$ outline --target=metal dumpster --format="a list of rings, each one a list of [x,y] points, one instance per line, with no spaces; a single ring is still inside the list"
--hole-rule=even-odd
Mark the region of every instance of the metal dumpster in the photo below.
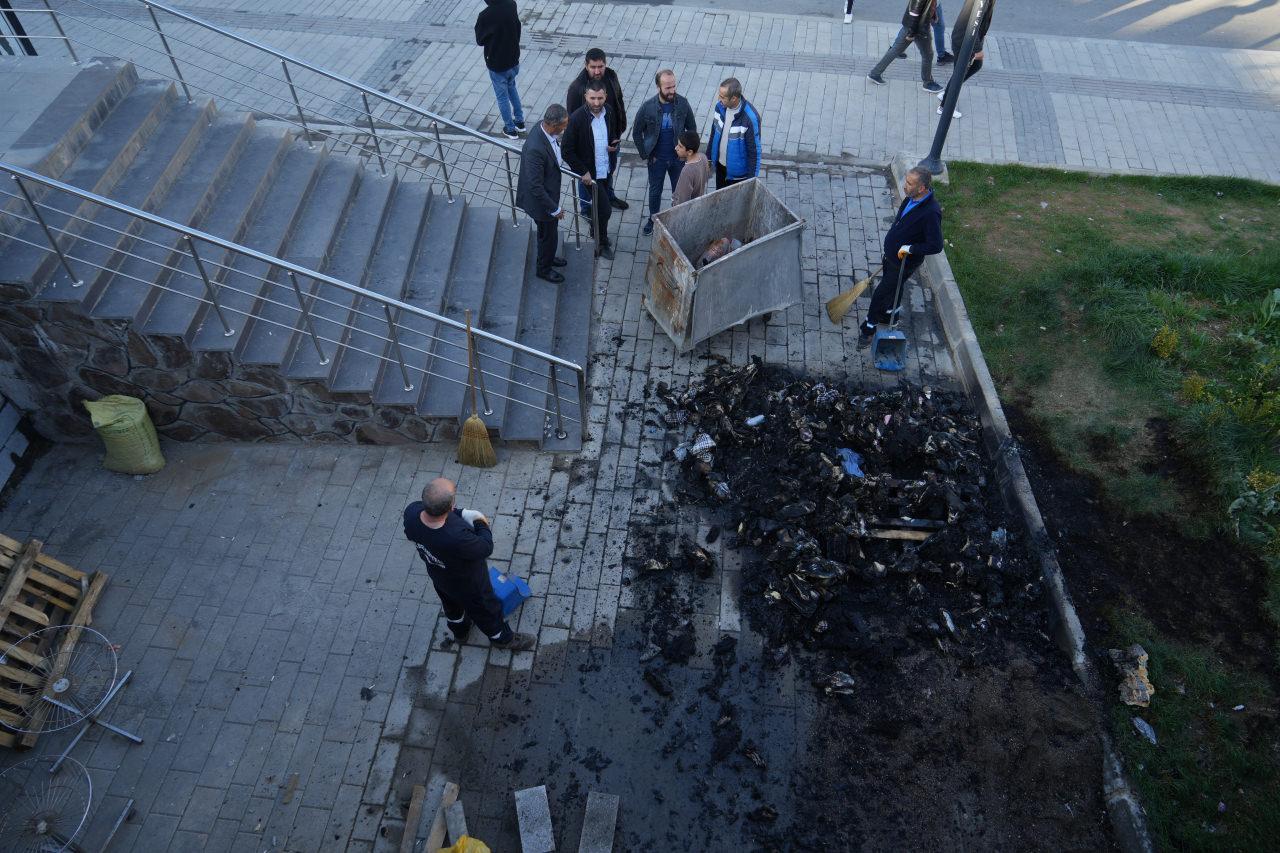
[[[649,291],[643,302],[647,310],[683,353],[718,333],[760,315],[788,307],[802,300],[801,246],[803,222],[756,178],[711,193],[654,215],[655,224],[647,271]],[[743,241],[744,246],[698,269],[695,264],[711,241],[727,236]]]

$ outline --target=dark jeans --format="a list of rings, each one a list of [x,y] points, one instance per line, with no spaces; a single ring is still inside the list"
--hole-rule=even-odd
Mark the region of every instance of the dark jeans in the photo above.
[[[459,639],[464,639],[473,621],[493,643],[504,645],[511,642],[513,635],[512,630],[503,617],[500,603],[494,594],[487,570],[479,576],[454,574],[446,569],[428,566],[428,572],[439,597],[450,628]]]
[[[866,320],[868,327],[889,322],[898,285],[899,272],[902,266],[896,256],[884,259],[882,277],[873,293]],[[903,297],[906,293],[907,282],[922,262],[909,256],[903,276]]]
[[[559,242],[558,235],[558,220],[552,219],[548,220],[536,220],[537,242],[536,271],[541,274],[545,274],[552,270],[552,262],[555,257]]]
[[[648,213],[650,218],[660,210],[662,201],[664,177],[668,179],[673,193],[684,164],[680,159],[666,160],[658,158],[652,158],[648,164],[649,208]]]
[[[611,185],[612,175],[607,178],[596,180],[597,190],[597,195],[601,202],[595,224],[598,229],[598,242],[602,245],[610,244],[608,226],[612,210],[609,200],[614,197]],[[580,208],[583,215],[590,217],[592,205],[592,197],[590,188],[578,181],[578,189]]]
[[[715,179],[716,189],[720,189],[747,180],[746,178],[729,180],[727,177],[726,167],[717,162],[715,165]]]
[[[913,40],[908,39],[905,28],[899,32],[894,42],[869,74],[879,77],[898,56],[906,50],[908,45],[914,43],[919,51],[922,62],[921,75],[923,83],[933,82],[932,68],[934,56],[932,35],[927,30],[919,37]]]

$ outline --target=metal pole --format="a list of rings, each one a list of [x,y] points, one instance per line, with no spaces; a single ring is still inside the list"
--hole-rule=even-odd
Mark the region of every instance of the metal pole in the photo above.
[[[564,427],[564,422],[561,407],[561,403],[558,391],[558,383],[555,363],[549,363],[551,383],[551,388],[554,404],[556,420],[556,438],[562,440],[567,438],[567,433]]]
[[[576,177],[575,181],[571,183],[571,203],[570,208],[573,212],[572,220],[575,246],[575,250],[581,251],[581,216],[578,209],[578,198],[576,182]],[[563,201],[563,192],[562,194],[562,203]]]
[[[987,14],[991,0],[971,0],[961,11],[969,10],[969,18],[965,23],[965,32],[960,51],[954,62],[953,71],[942,102],[941,113],[929,154],[918,164],[934,175],[941,174],[945,168],[941,155],[965,76],[975,52],[978,30]]]
[[[579,397],[580,421],[582,428],[584,442],[586,439],[586,435],[588,419],[588,398],[585,377],[585,369],[575,370],[576,383]]]
[[[367,94],[362,92],[362,98],[375,150],[379,163],[381,176],[385,177],[386,173],[385,164],[373,117],[370,108]]]
[[[225,330],[224,336],[229,337],[235,334],[235,330],[230,326],[217,299],[216,292],[208,276],[202,261],[196,249],[195,243],[191,236],[184,234],[188,249],[203,281],[210,300]]]
[[[471,350],[471,357],[476,369],[475,370],[478,382],[481,399],[483,402],[483,412],[486,416],[494,414],[489,403],[483,377],[483,370],[480,363],[478,351],[478,346],[476,346],[473,337],[468,337],[468,344]]]
[[[304,131],[305,136],[309,149],[314,149],[314,145],[311,139],[309,130],[286,60],[281,59],[280,62],[293,99],[298,116],[299,121]]]
[[[512,214],[513,227],[518,227],[516,208],[516,202],[515,187],[512,178],[510,155],[510,151],[504,151],[504,156],[506,171],[506,177],[509,193],[511,216]]]
[[[598,206],[599,198],[598,183],[593,180],[591,187],[591,195],[592,199],[591,206],[592,228],[594,235],[595,242],[594,257],[599,257],[601,253],[602,239],[600,232],[600,221],[598,213]]]
[[[448,200],[451,205],[454,201],[454,198],[443,149],[441,136],[438,123],[432,122],[432,128],[436,138],[438,159],[446,185]]]
[[[76,276],[70,266],[67,258],[58,245],[51,230],[47,224],[24,184],[17,175],[11,174],[11,178],[17,185],[28,204],[37,221],[43,230],[48,241],[53,250],[57,255],[64,271],[68,274],[72,287],[81,287],[85,282]]]
[[[145,4],[167,55],[170,61],[176,76],[182,87],[188,103],[194,103],[190,91],[177,63],[159,23],[153,8],[150,4]]]
[[[389,337],[395,350],[404,383],[404,389],[407,393],[415,388],[410,380],[406,365],[396,331],[390,308],[387,304],[383,303],[383,306],[387,322]]]
[[[54,25],[60,37],[62,38],[75,65],[79,65],[79,61],[71,42],[67,36],[61,24],[57,14],[51,7],[48,0],[42,0],[44,7],[49,11]]]
[[[310,337],[320,359],[320,365],[329,365],[329,359],[325,356],[315,329],[304,297],[293,271],[286,271],[297,297],[300,311]]]

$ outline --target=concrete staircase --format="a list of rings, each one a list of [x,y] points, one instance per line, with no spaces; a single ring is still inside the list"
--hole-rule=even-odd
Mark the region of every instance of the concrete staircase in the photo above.
[[[460,319],[469,307],[477,328],[586,366],[594,270],[591,249],[566,247],[566,282],[558,287],[535,278],[532,224],[513,225],[506,210],[447,200],[443,187],[381,175],[358,159],[311,148],[287,128],[260,124],[246,114],[221,112],[211,100],[187,104],[168,81],[140,80],[129,63],[99,59],[83,68],[0,159],[438,314]],[[0,282],[7,305],[0,334],[24,323],[78,322],[104,338],[110,329],[123,348],[144,345],[155,357],[131,357],[120,382],[143,390],[162,433],[185,417],[165,418],[182,388],[139,374],[133,363],[161,362],[150,370],[163,373],[168,362],[223,365],[229,381],[246,372],[275,393],[312,400],[360,408],[385,426],[409,415],[450,433],[470,410],[463,383],[467,375],[462,351],[437,344],[409,360],[437,377],[412,371],[413,391],[406,391],[396,362],[381,323],[382,304],[321,282],[298,279],[312,301],[317,331],[344,344],[327,344],[328,364],[322,363],[295,310],[282,302],[287,288],[260,285],[254,277],[274,275],[268,263],[228,252],[203,257],[208,266],[229,265],[217,278],[234,334],[228,335],[209,304],[184,243],[174,232],[71,197],[31,187],[39,200],[62,210],[45,214],[84,285],[72,288],[37,224],[0,220]],[[501,440],[571,450],[581,447],[581,425],[569,422],[569,439],[557,440],[544,413],[546,380],[510,366],[537,362],[485,341],[487,370],[534,387],[487,380],[494,413],[485,420]],[[200,423],[198,429],[170,429],[174,438],[307,438],[278,411],[244,437]],[[327,440],[391,441],[387,431],[371,428],[334,439],[334,430],[319,430]],[[435,321],[407,314],[400,321],[407,332],[434,332]],[[27,213],[19,199],[7,198],[3,210]],[[537,409],[506,402],[500,393],[534,404]],[[82,396],[108,392],[99,382]],[[88,360],[104,359],[90,344]],[[72,365],[69,372],[98,378]]]

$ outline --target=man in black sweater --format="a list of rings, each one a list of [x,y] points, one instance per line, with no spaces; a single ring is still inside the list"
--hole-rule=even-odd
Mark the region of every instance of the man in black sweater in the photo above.
[[[476,43],[483,47],[485,60],[503,123],[503,135],[515,140],[525,129],[523,110],[515,82],[519,70],[521,25],[515,0],[485,0],[486,8],[479,13],[475,25]]]
[[[900,272],[905,283],[922,263],[926,255],[938,253],[943,249],[942,210],[931,190],[932,175],[928,170],[917,166],[906,173],[903,186],[904,199],[884,240],[883,275],[873,294],[866,320],[860,328],[859,349],[869,345],[878,324],[889,322],[892,312],[899,308],[895,303]]]
[[[590,188],[594,184],[597,188],[596,196],[600,201],[594,220],[595,236],[602,256],[611,260],[614,256],[608,229],[611,211],[609,190],[617,164],[622,123],[607,105],[605,87],[601,80],[593,80],[587,84],[584,104],[570,115],[567,129],[564,134],[563,157],[570,169],[582,176],[580,195],[581,211],[586,216],[592,212]]]
[[[571,117],[585,102],[585,94],[588,84],[592,82],[599,82],[603,84],[609,110],[613,113],[617,127],[618,139],[627,130],[628,123],[623,96],[623,90],[616,72],[607,66],[607,57],[604,51],[599,48],[590,48],[585,55],[584,68],[570,84],[567,91],[565,106]],[[628,209],[628,203],[617,197],[611,184],[608,188],[608,199],[614,208],[622,210]]]
[[[415,501],[405,509],[403,522],[406,538],[413,542],[426,567],[443,607],[449,627],[459,642],[465,641],[474,621],[484,632],[493,646],[518,651],[534,648],[536,638],[529,634],[515,634],[503,617],[501,605],[493,591],[486,561],[493,549],[492,533],[486,517],[474,510],[455,509],[456,487],[449,479],[437,478],[424,488],[421,501]]]

